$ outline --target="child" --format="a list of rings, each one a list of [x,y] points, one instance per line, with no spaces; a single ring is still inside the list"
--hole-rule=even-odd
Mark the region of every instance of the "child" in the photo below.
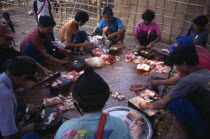
[[[9,13],[5,12],[2,14],[3,19],[4,18],[6,22],[6,25],[7,23],[13,33],[15,33],[15,31],[11,18],[10,20],[10,16]],[[14,39],[12,41],[12,46],[16,47],[16,45]]]
[[[61,28],[60,37],[61,42],[64,43],[64,42],[66,43],[66,47],[67,49],[71,49],[74,53],[76,47],[76,51],[79,52],[80,52],[80,47],[86,47],[90,46],[90,43],[85,41],[87,40],[87,33],[85,31],[81,31],[80,32],[79,27],[84,25],[89,19],[89,14],[81,10],[80,11],[79,10],[75,16],[75,19],[73,19],[68,22]]]
[[[208,22],[208,20],[206,16],[201,15],[201,16],[196,17],[193,21],[193,25],[191,25],[186,35],[186,36],[190,36],[193,40],[195,45],[199,45],[205,48],[207,43],[208,37],[208,32],[206,28],[205,28]]]
[[[153,47],[155,43],[159,42],[161,38],[161,34],[157,23],[153,21],[155,17],[155,15],[154,11],[147,9],[142,15],[142,17],[143,21],[139,22],[136,26],[134,30],[135,41],[136,43],[140,48],[144,47],[151,48]]]
[[[123,43],[124,37],[125,39],[125,34],[126,30],[124,26],[119,18],[113,16],[113,12],[111,8],[109,7],[105,7],[103,11],[103,18],[97,26],[93,31],[91,35],[92,36],[94,36],[96,32],[97,32],[102,29],[106,36],[109,40],[110,41],[109,46],[110,46],[114,43],[116,43],[122,47],[124,47]]]

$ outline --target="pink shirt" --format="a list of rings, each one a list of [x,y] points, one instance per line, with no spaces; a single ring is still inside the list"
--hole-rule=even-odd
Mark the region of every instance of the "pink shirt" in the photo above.
[[[139,22],[136,26],[134,30],[134,35],[137,36],[139,35],[141,31],[145,31],[148,32],[148,36],[149,36],[151,32],[155,31],[157,34],[158,35],[160,35],[160,32],[158,24],[156,22],[152,21],[152,23],[148,26],[144,24],[144,21],[140,21],[142,22]]]

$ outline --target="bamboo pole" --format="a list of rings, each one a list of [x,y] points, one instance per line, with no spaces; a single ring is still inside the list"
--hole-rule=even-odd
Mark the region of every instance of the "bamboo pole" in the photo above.
[[[97,0],[97,22],[99,23],[101,19],[101,0]]]

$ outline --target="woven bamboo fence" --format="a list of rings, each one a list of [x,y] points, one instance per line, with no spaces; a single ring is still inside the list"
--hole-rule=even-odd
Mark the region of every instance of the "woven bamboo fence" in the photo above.
[[[54,17],[58,26],[55,27],[60,28],[64,24],[74,17],[77,11],[82,10],[89,12],[90,20],[81,28],[90,32],[92,31],[97,24],[101,18],[101,13],[104,7],[109,6],[114,9],[114,16],[120,17],[127,30],[126,33],[126,38],[125,43],[128,44],[135,45],[133,37],[133,31],[137,23],[142,20],[141,15],[146,9],[150,9],[155,11],[156,15],[155,20],[159,25],[161,32],[161,41],[168,45],[168,44],[173,43],[177,35],[185,35],[189,27],[192,23],[192,21],[196,16],[205,14],[210,15],[210,0],[51,0],[52,9]],[[15,0],[17,1],[12,3],[17,5],[17,7],[26,9],[25,11],[32,9],[32,1],[23,2]],[[210,34],[209,36],[208,46],[210,46]],[[210,33],[210,26],[208,25],[207,27]],[[8,1],[7,4],[12,4]]]

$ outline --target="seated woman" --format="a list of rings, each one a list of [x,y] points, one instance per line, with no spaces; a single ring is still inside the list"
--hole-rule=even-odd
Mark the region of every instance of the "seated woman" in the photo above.
[[[92,36],[94,36],[96,33],[97,32],[102,29],[106,36],[109,41],[110,41],[109,46],[110,46],[115,43],[122,46],[120,47],[123,47],[123,41],[125,38],[125,34],[126,30],[124,26],[119,18],[113,16],[113,12],[111,8],[109,7],[105,7],[103,11],[103,18],[97,26],[93,31],[91,35]]]
[[[142,17],[143,21],[140,21],[136,26],[134,30],[135,41],[137,45],[141,48],[144,47],[151,48],[153,47],[155,43],[159,42],[161,38],[161,34],[157,23],[153,21],[155,17],[155,15],[154,11],[150,10],[146,10],[142,15]]]

